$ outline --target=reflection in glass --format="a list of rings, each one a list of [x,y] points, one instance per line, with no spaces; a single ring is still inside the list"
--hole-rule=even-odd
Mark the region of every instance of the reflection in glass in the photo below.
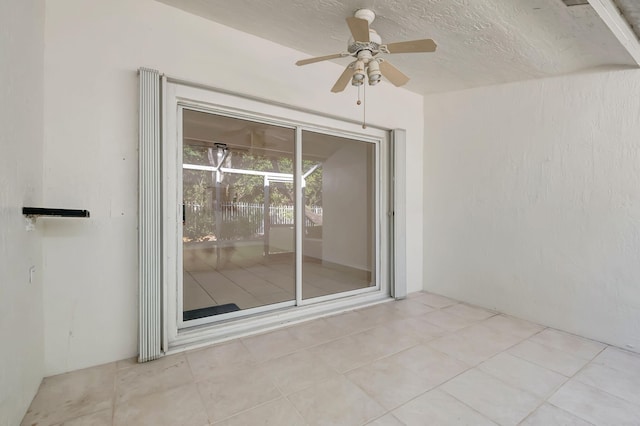
[[[190,320],[287,301],[295,300],[295,277],[294,236],[295,228],[293,172],[294,130],[286,128],[184,109],[183,117],[183,320]]]
[[[375,286],[375,232],[374,220],[375,186],[374,182],[375,144],[312,132],[303,131],[302,139],[304,215],[303,238],[302,298],[307,299]]]

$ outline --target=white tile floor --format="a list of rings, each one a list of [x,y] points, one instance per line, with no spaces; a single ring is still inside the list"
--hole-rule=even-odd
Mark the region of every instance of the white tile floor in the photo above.
[[[640,425],[640,355],[427,293],[414,293],[408,300],[388,303],[312,321],[143,364],[127,360],[44,379],[22,425],[187,425],[440,425]]]

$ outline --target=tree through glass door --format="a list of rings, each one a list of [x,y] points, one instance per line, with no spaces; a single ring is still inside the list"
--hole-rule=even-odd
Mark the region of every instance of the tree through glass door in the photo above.
[[[183,183],[182,187],[183,209],[183,288],[182,295],[183,321],[191,320],[295,300],[295,222],[294,159],[295,133],[293,129],[183,109]]]

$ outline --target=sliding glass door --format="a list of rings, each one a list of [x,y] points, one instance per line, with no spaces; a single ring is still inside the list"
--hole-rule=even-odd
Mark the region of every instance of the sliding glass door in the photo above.
[[[319,298],[376,286],[375,260],[376,236],[375,220],[376,216],[375,160],[377,145],[363,141],[309,131],[302,131],[303,187],[304,222],[303,231],[302,299]]]
[[[178,228],[176,304],[177,324],[180,329],[282,309],[313,304],[380,290],[385,257],[381,252],[381,240],[387,231],[385,219],[381,221],[380,152],[386,142],[385,136],[373,137],[331,129],[219,110],[181,105],[178,110],[177,126],[179,167],[176,189],[180,221]]]
[[[295,300],[295,228],[293,170],[295,130],[288,128],[265,124],[187,109],[183,109],[182,166],[182,203],[183,215],[182,238],[182,303],[183,321],[196,320]]]

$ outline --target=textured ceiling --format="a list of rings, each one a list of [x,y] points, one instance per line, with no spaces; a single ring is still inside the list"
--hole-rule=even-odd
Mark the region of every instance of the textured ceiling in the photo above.
[[[430,54],[406,54],[386,55],[387,59],[412,78],[406,87],[414,92],[426,94],[569,73],[598,67],[633,66],[634,62],[589,5],[567,7],[559,0],[253,0],[157,0],[240,30],[304,52],[312,57],[345,51],[349,33],[345,20],[358,8],[371,8],[378,16],[371,26],[381,35],[384,43],[432,37],[438,44],[438,51]],[[334,61],[346,65],[349,57]],[[639,0],[617,0],[636,4]]]

